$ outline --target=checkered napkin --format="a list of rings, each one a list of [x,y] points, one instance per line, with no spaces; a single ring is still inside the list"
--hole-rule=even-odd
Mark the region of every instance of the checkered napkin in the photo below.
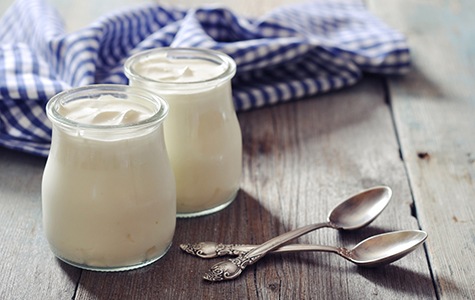
[[[66,33],[59,15],[45,0],[17,0],[6,12],[0,21],[0,146],[44,156],[48,154],[51,137],[51,126],[45,114],[45,104],[52,95],[69,88],[97,83],[113,83],[128,84],[123,72],[123,64],[126,58],[139,51],[156,47],[195,47],[215,49],[229,54],[237,62],[237,73],[233,81],[233,98],[235,107],[239,111],[296,99],[342,88],[353,84],[361,78],[363,72],[383,74],[401,74],[408,71],[410,60],[408,47],[403,36],[369,13],[360,1],[323,0],[281,7],[259,18],[245,18],[225,8],[213,6],[187,10],[155,4],[136,6],[106,15],[87,27],[71,33]]]

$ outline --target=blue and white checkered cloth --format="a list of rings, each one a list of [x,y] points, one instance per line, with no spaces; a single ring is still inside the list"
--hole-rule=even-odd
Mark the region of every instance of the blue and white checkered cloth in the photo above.
[[[51,138],[51,125],[45,114],[45,105],[49,98],[61,91],[73,87],[97,83],[113,83],[128,84],[123,72],[123,64],[126,58],[139,51],[156,47],[197,47],[215,49],[229,54],[237,62],[237,74],[233,81],[233,96],[235,107],[239,111],[301,98],[349,86],[359,80],[364,72],[383,74],[402,74],[409,69],[410,59],[408,47],[403,36],[369,13],[361,1],[321,0],[281,7],[260,18],[245,18],[225,8],[215,7],[205,7],[187,10],[155,4],[136,6],[106,15],[87,27],[71,33],[66,33],[60,16],[45,0],[17,0],[6,12],[0,21],[0,146],[44,156],[48,154]]]

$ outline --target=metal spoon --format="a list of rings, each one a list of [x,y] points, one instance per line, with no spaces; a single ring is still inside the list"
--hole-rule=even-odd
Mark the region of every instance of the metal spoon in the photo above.
[[[404,230],[385,233],[372,236],[360,242],[352,248],[348,249],[341,247],[336,247],[316,245],[304,245],[300,244],[288,245],[283,246],[271,252],[272,253],[303,252],[304,251],[315,251],[332,252],[337,254],[355,264],[364,267],[374,267],[389,264],[405,256],[415,249],[427,239],[427,233],[419,230]],[[240,255],[249,251],[256,247],[256,245],[227,245],[214,243],[221,249],[229,249],[224,251],[217,251],[212,254],[210,250],[207,255],[192,253],[197,255],[202,258],[209,258],[226,255]],[[182,244],[182,249],[188,252],[189,248],[185,249]]]
[[[213,266],[209,272],[204,275],[204,278],[208,280],[217,281],[236,278],[248,265],[253,264],[269,252],[279,247],[289,241],[310,232],[324,227],[328,227],[341,230],[355,230],[365,226],[372,222],[384,209],[387,205],[391,197],[392,193],[391,189],[385,186],[381,186],[365,190],[349,198],[335,207],[329,214],[327,222],[308,225],[283,234],[273,238],[248,252],[234,259],[219,263]]]

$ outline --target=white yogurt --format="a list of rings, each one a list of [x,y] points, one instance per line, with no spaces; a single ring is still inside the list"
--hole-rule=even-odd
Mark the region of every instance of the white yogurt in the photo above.
[[[92,125],[124,125],[138,123],[152,117],[154,113],[150,108],[142,104],[138,101],[126,100],[122,100],[110,95],[99,96],[99,99],[82,99],[67,103],[66,105],[60,104],[58,107],[58,113],[67,119],[78,123]]]
[[[226,66],[212,62],[207,60],[191,58],[187,59],[175,59],[168,57],[167,58],[165,53],[161,53],[163,54],[151,57],[135,66],[134,70],[143,77],[150,78],[156,81],[171,83],[185,83],[200,82],[218,77],[226,71]]]
[[[42,187],[44,229],[53,252],[60,258],[71,264],[88,269],[99,270],[125,270],[148,264],[160,258],[168,249],[174,233],[176,216],[175,185],[164,143],[162,126],[158,120],[147,124],[148,120],[156,116],[157,108],[139,97],[132,100],[120,99],[110,96],[104,96],[97,99],[81,99],[60,105],[57,97],[57,105],[49,104],[48,115],[53,122],[53,136],[51,149],[44,173]],[[58,113],[54,116],[53,110]]]
[[[170,104],[170,113],[164,125],[166,146],[176,179],[177,195],[177,216],[182,217],[203,215],[222,209],[234,199],[239,188],[242,169],[242,140],[240,126],[233,106],[230,80],[235,72],[235,64],[228,56],[212,51],[193,49],[175,49],[165,48],[137,54],[127,61],[125,69],[131,85],[147,88],[163,97]]]

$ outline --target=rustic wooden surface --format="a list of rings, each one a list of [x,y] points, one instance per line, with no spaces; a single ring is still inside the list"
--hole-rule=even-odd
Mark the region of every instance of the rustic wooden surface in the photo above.
[[[436,284],[437,294],[444,299],[468,299],[475,298],[475,262],[474,258],[475,246],[475,87],[475,2],[471,1],[403,1],[371,1],[370,8],[390,24],[397,27],[407,35],[411,47],[414,64],[412,72],[407,76],[389,81],[390,95],[396,127],[416,206],[418,219],[422,228],[430,232],[430,239],[427,244],[429,259]]]
[[[155,264],[135,271],[115,273],[83,271],[60,262],[53,257],[42,232],[40,188],[44,159],[0,148],[0,299],[335,299],[474,299],[475,263],[472,257],[475,247],[474,202],[475,149],[474,36],[467,28],[475,28],[470,15],[474,10],[469,1],[406,1],[368,1],[369,8],[408,36],[414,60],[414,69],[408,76],[388,79],[370,76],[351,88],[308,99],[239,114],[244,148],[242,188],[235,202],[224,211],[205,217],[178,221],[173,247],[167,255]],[[398,262],[379,269],[361,269],[331,253],[308,253],[273,255],[248,268],[238,280],[214,284],[201,281],[201,274],[215,261],[201,260],[182,253],[178,247],[180,243],[207,240],[227,242],[258,243],[296,227],[324,220],[329,210],[346,197],[364,188],[382,184],[391,186],[395,195],[386,210],[370,227],[354,233],[339,233],[326,228],[298,239],[302,243],[350,246],[373,234],[391,230],[421,228],[429,233],[427,244]],[[97,1],[55,1],[71,29],[85,25],[107,10],[135,2],[131,0],[102,1],[98,8],[94,5]],[[223,1],[235,10],[248,14],[261,14],[286,1]],[[193,6],[199,1],[181,0],[179,4]],[[0,7],[2,13],[7,3],[1,2]]]

